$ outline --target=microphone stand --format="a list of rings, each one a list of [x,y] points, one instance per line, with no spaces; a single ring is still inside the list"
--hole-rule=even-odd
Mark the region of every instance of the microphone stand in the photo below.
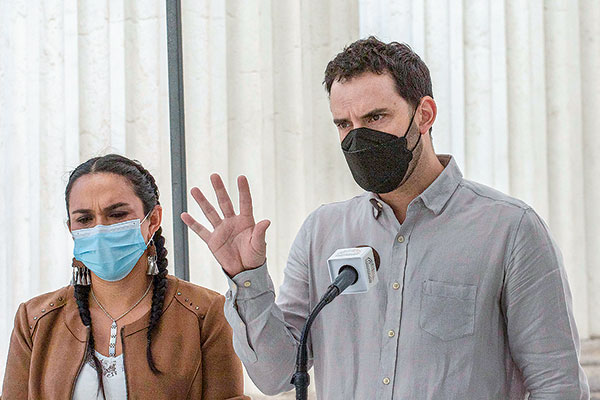
[[[310,377],[307,370],[307,343],[308,333],[318,313],[340,293],[339,288],[333,285],[331,285],[323,297],[311,312],[304,326],[301,336],[300,342],[297,353],[296,362],[296,371],[293,376],[291,383],[294,384],[296,392],[296,400],[307,400],[307,395],[308,387],[310,383]]]
[[[295,386],[296,394],[296,400],[307,400],[308,387],[310,383],[310,378],[307,369],[307,341],[309,331],[316,317],[322,309],[349,286],[355,283],[358,278],[358,274],[354,268],[349,266],[343,266],[340,270],[340,274],[333,284],[331,284],[319,302],[312,310],[304,326],[301,336],[300,342],[297,353],[296,362],[296,371],[293,376],[291,382]]]

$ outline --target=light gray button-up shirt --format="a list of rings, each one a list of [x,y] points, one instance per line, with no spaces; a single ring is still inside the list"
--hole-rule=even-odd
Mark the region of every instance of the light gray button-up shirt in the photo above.
[[[526,204],[485,186],[464,179],[454,160],[447,156],[439,156],[446,169],[427,189],[410,203],[404,223],[400,224],[389,206],[370,192],[346,201],[323,205],[308,216],[292,245],[283,283],[276,301],[273,285],[265,266],[235,275],[226,296],[225,314],[234,331],[234,347],[256,385],[268,395],[294,388],[289,382],[294,371],[297,345],[306,318],[330,284],[326,260],[338,249],[366,245],[376,248],[381,258],[377,285],[367,293],[342,295],[323,309],[312,327],[309,342],[309,358],[314,367],[319,399],[373,399],[460,400],[523,399],[529,390],[531,399],[589,399],[589,387],[579,361],[579,338],[573,318],[571,296],[560,253],[541,218]]]

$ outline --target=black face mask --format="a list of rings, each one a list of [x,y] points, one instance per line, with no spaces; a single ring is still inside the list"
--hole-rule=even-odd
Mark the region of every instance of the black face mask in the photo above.
[[[358,185],[366,191],[377,193],[388,193],[399,187],[407,172],[409,164],[413,157],[413,152],[420,142],[420,134],[417,142],[411,151],[407,147],[407,141],[406,137],[412,126],[416,110],[411,119],[408,129],[402,137],[364,127],[351,130],[341,143],[342,150],[354,178]]]

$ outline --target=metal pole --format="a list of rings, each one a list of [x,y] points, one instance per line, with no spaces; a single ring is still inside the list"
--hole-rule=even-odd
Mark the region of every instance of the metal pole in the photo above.
[[[189,280],[189,251],[187,226],[182,222],[180,216],[183,211],[187,211],[186,157],[185,146],[184,90],[183,76],[181,5],[181,0],[166,0],[167,42],[168,60],[169,103],[171,152],[172,201],[173,205],[173,227],[175,275],[183,280]]]

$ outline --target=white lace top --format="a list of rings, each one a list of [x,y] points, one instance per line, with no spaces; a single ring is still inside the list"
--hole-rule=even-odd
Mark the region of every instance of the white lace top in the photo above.
[[[116,357],[106,357],[95,351],[96,355],[102,364],[102,369],[103,383],[107,400],[127,399],[127,394],[125,372],[122,354]],[[102,399],[102,395],[99,389],[99,385],[96,368],[91,357],[88,357],[81,370],[75,385],[73,400],[95,400]]]

